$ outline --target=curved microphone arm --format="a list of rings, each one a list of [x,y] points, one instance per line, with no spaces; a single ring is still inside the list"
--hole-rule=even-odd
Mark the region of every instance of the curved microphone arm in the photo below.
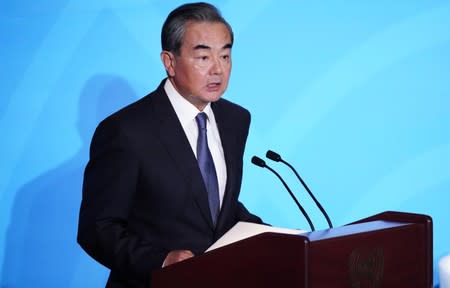
[[[298,207],[299,208],[306,219],[312,231],[315,231],[315,228],[310,218],[304,209],[298,201],[291,190],[286,183],[278,173],[270,167],[266,165],[265,168],[266,168],[273,172],[283,184],[286,189],[289,193],[292,198],[295,202]]]
[[[306,190],[317,206],[325,217],[328,224],[330,228],[333,228],[333,226],[329,217],[327,213],[320,203],[315,197],[307,185],[303,180],[294,167],[287,162],[282,159],[278,160],[283,163],[289,167],[292,170]]]
[[[312,231],[315,231],[315,228],[310,218],[304,209],[298,201],[291,190],[286,183],[278,173],[270,167],[266,165],[265,168],[266,168],[273,172],[283,184],[285,188],[286,188],[290,195],[297,205],[308,222],[309,225]]]
[[[316,231],[315,230],[314,226],[310,218],[304,209],[298,201],[286,183],[282,178],[275,170],[270,167],[266,165],[265,161],[260,158],[256,156],[252,156],[251,162],[257,166],[268,169],[277,176],[284,186],[289,193],[292,198],[308,222],[309,225],[312,231]]]

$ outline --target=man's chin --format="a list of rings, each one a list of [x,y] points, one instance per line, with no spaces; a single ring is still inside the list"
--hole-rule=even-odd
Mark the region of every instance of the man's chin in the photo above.
[[[206,97],[202,97],[205,102],[214,102],[219,101],[223,94],[223,92],[218,92],[216,93],[207,93],[209,94],[204,96]]]
[[[214,102],[218,102],[216,101],[220,100],[221,96],[221,95],[212,99],[211,100],[210,102],[213,103]]]

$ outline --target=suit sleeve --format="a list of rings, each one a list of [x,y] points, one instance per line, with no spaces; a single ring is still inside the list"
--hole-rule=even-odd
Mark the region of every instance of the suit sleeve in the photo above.
[[[237,216],[238,220],[236,221],[242,221],[260,224],[264,224],[262,220],[257,216],[249,212],[244,205],[240,202],[238,202],[238,214]]]
[[[78,242],[85,251],[96,260],[112,270],[116,271],[125,278],[132,278],[145,279],[150,276],[151,271],[161,266],[167,253],[163,248],[156,247],[151,243],[142,239],[128,227],[128,218],[132,209],[139,172],[139,161],[133,153],[123,130],[114,118],[109,118],[100,124],[95,133],[91,144],[90,159],[85,171],[83,186],[83,196],[79,215]]]

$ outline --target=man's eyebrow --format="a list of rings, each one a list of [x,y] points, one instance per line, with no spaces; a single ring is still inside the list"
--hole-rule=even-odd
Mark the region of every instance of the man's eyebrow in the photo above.
[[[194,46],[193,50],[197,50],[204,49],[210,50],[212,48],[208,46],[203,44],[199,44],[195,46]]]
[[[200,50],[202,49],[211,50],[211,47],[204,44],[199,44],[195,46],[194,46],[193,50]],[[232,44],[230,43],[225,44],[222,48],[223,50],[227,49],[231,49],[232,48]]]

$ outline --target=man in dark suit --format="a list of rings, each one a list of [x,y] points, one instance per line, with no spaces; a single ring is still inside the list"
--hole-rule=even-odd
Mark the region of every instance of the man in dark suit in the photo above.
[[[149,287],[152,271],[202,253],[238,221],[261,223],[261,219],[249,212],[238,199],[241,184],[244,149],[249,129],[250,115],[244,108],[220,98],[226,89],[231,69],[231,51],[233,36],[231,28],[214,6],[204,3],[194,3],[180,6],[170,13],[163,26],[161,58],[168,76],[154,92],[108,117],[98,125],[91,144],[90,159],[85,171],[83,187],[83,198],[80,211],[78,241],[87,253],[111,270],[107,287]]]

